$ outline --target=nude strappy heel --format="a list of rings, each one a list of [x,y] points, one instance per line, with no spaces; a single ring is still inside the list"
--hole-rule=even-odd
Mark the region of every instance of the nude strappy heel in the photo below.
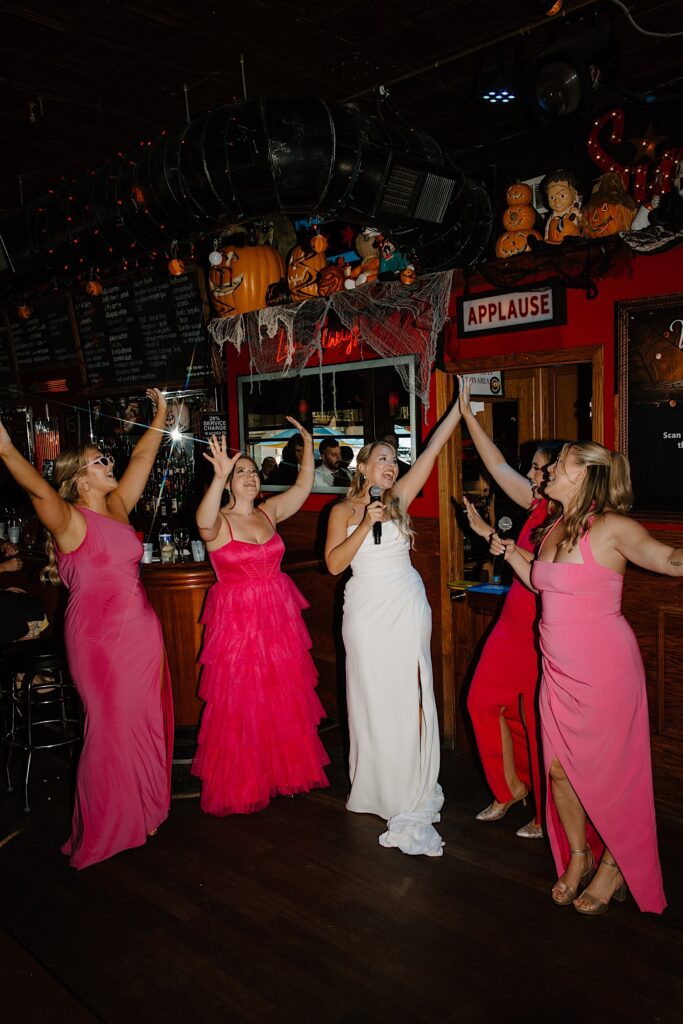
[[[628,893],[628,888],[616,862],[612,859],[608,859],[603,855],[601,863],[608,867],[617,871],[621,878],[621,881],[609,899],[605,901],[586,892],[582,893],[579,899],[589,901],[587,906],[583,907],[578,905],[576,901],[573,902],[574,907],[578,912],[587,916],[598,916],[604,914],[608,909],[612,899],[622,903],[626,900]]]
[[[555,904],[559,906],[570,906],[577,897],[578,888],[569,887],[558,879],[551,891],[551,896]],[[590,846],[580,849],[571,849],[571,856],[584,856],[588,855],[588,863],[580,879],[579,885],[586,886],[591,880],[596,870],[596,864]],[[557,886],[564,886],[561,890]]]

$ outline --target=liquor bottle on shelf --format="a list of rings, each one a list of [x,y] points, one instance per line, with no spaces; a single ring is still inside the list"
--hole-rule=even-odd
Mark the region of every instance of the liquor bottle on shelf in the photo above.
[[[169,562],[173,560],[174,545],[172,532],[166,520],[162,519],[158,535],[160,558],[161,562]]]

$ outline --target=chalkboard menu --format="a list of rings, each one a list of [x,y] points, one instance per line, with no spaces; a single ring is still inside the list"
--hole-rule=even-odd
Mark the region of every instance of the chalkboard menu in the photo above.
[[[8,343],[5,333],[0,326],[0,380],[6,382],[13,378],[13,370]]]
[[[191,382],[208,371],[202,362],[206,351],[201,299],[196,272],[175,278],[149,270],[143,276],[105,285],[101,296],[91,297],[84,294],[75,298],[76,315],[89,386],[94,387],[112,387],[120,385],[144,385],[174,381]]]
[[[63,293],[30,301],[32,316],[26,320],[20,319],[15,311],[9,313],[10,334],[19,370],[29,370],[53,363],[72,364],[76,361],[73,332],[68,310],[68,297]]]

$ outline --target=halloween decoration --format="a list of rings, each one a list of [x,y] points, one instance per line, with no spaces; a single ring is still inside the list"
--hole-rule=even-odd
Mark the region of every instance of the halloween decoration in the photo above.
[[[318,296],[318,274],[328,266],[325,254],[328,244],[328,240],[324,235],[314,232],[307,246],[299,244],[293,248],[289,258],[287,269],[287,279],[291,301],[297,302]]]
[[[88,280],[85,286],[86,295],[87,294],[92,297],[96,297],[102,294],[103,286],[99,280],[92,278]]]
[[[582,233],[589,238],[601,238],[621,232],[629,230],[636,214],[637,205],[634,199],[625,190],[620,173],[609,172],[599,177],[591,195],[585,205],[582,217]]]
[[[541,191],[550,212],[545,224],[545,240],[551,244],[561,244],[567,236],[579,236],[581,232],[581,210],[577,179],[572,172],[561,169],[548,174],[541,183]]]
[[[542,238],[535,228],[537,214],[535,208],[531,205],[532,193],[530,186],[523,182],[516,182],[507,187],[506,198],[508,205],[503,215],[503,225],[506,230],[504,234],[500,236],[496,244],[496,255],[500,258],[506,258],[529,250],[528,237]]]
[[[391,279],[396,277],[404,269],[408,266],[408,260],[403,253],[398,250],[391,240],[380,234],[377,240],[380,260],[379,265],[379,279]]]
[[[416,272],[415,268],[411,263],[402,269],[399,275],[400,281],[406,286],[414,284],[416,280]]]
[[[32,308],[26,304],[21,304],[17,309],[17,313],[20,318],[24,320],[28,320],[32,315]]]
[[[368,283],[377,279],[380,267],[379,244],[378,239],[382,237],[380,232],[376,228],[370,227],[364,227],[355,237],[354,247],[361,259],[360,264],[345,267],[345,288],[350,291],[360,285]]]
[[[318,295],[324,297],[344,290],[345,279],[344,270],[340,267],[332,264],[328,264],[319,272],[318,279]]]
[[[209,269],[209,287],[213,304],[219,317],[232,316],[265,308],[268,288],[285,276],[285,268],[282,259],[277,251],[266,244],[240,247],[226,247],[220,250],[222,257],[222,263]]]
[[[182,276],[186,271],[186,266],[184,262],[177,258],[171,258],[168,263],[168,271],[171,276]]]

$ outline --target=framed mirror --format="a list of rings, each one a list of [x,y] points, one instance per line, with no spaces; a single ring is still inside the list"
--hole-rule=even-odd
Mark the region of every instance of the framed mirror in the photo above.
[[[344,494],[356,470],[358,454],[366,443],[385,438],[396,446],[399,463],[399,475],[406,471],[416,458],[419,424],[414,391],[415,361],[411,355],[392,360],[381,359],[306,368],[295,376],[269,375],[246,375],[238,378],[238,394],[241,449],[252,457],[260,469],[263,491],[285,490],[295,481],[303,451],[296,442],[300,435],[284,418],[289,414],[313,433],[316,468],[313,492]]]
[[[633,515],[651,520],[680,518],[683,500],[683,293],[678,293],[618,303],[619,410],[620,414],[619,448],[630,460],[634,499]]]

